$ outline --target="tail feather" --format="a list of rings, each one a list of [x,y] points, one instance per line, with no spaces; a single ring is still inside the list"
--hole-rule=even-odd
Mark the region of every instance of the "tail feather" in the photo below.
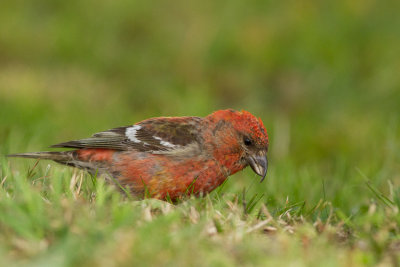
[[[79,159],[76,153],[76,149],[71,151],[49,152],[35,152],[27,153],[11,154],[6,157],[13,157],[30,158],[39,159],[52,160],[58,163],[86,170],[94,174],[102,170],[102,166],[101,162],[95,162],[87,161]]]
[[[45,159],[52,160],[60,162],[67,162],[72,160],[73,158],[72,151],[64,151],[62,152],[33,152],[29,153],[11,154],[7,155],[7,157],[17,157],[28,158]]]

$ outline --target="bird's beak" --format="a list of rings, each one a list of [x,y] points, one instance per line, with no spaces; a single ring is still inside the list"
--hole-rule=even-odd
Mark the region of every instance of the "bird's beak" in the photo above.
[[[260,182],[261,182],[265,179],[267,172],[268,166],[268,162],[267,157],[265,153],[259,153],[261,154],[253,155],[249,155],[247,158],[248,163],[251,167],[254,172],[258,175],[262,177]]]

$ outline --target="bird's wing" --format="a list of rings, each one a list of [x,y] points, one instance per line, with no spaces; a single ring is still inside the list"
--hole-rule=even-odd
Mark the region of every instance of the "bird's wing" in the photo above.
[[[155,154],[172,154],[176,151],[182,151],[194,145],[198,146],[200,141],[199,138],[199,124],[203,118],[197,117],[161,117],[146,120],[131,126],[120,127],[97,133],[89,138],[60,143],[52,146],[53,147],[76,148],[102,148],[120,150],[134,150],[142,152],[147,152]]]

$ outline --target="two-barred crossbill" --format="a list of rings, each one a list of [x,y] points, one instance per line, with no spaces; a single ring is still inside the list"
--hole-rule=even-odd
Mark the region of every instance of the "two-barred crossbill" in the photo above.
[[[254,172],[262,177],[261,181],[265,178],[267,167],[268,135],[262,121],[246,111],[220,110],[205,117],[165,117],[151,118],[130,126],[116,128],[94,134],[92,137],[58,144],[51,147],[73,148],[76,150],[56,152],[41,152],[14,154],[10,156],[45,159],[87,170],[92,173],[98,173],[106,176],[110,175],[121,185],[129,189],[132,194],[142,198],[146,193],[151,197],[162,199],[169,198],[174,200],[186,194],[200,195],[210,192],[220,185],[231,175],[250,165]]]

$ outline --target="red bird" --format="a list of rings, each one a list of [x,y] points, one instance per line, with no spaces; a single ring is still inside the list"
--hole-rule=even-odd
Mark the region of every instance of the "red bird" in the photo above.
[[[8,156],[45,159],[87,170],[92,173],[96,173],[113,176],[120,184],[129,190],[133,195],[141,197],[148,196],[160,199],[169,198],[173,200],[188,194],[201,195],[212,191],[227,179],[231,175],[250,165],[254,172],[262,177],[261,182],[265,178],[267,170],[268,135],[262,121],[246,111],[220,110],[205,117],[165,117],[151,118],[130,126],[116,128],[94,134],[92,137],[53,145],[52,147],[74,148],[76,150],[57,152],[41,152],[14,154]]]

